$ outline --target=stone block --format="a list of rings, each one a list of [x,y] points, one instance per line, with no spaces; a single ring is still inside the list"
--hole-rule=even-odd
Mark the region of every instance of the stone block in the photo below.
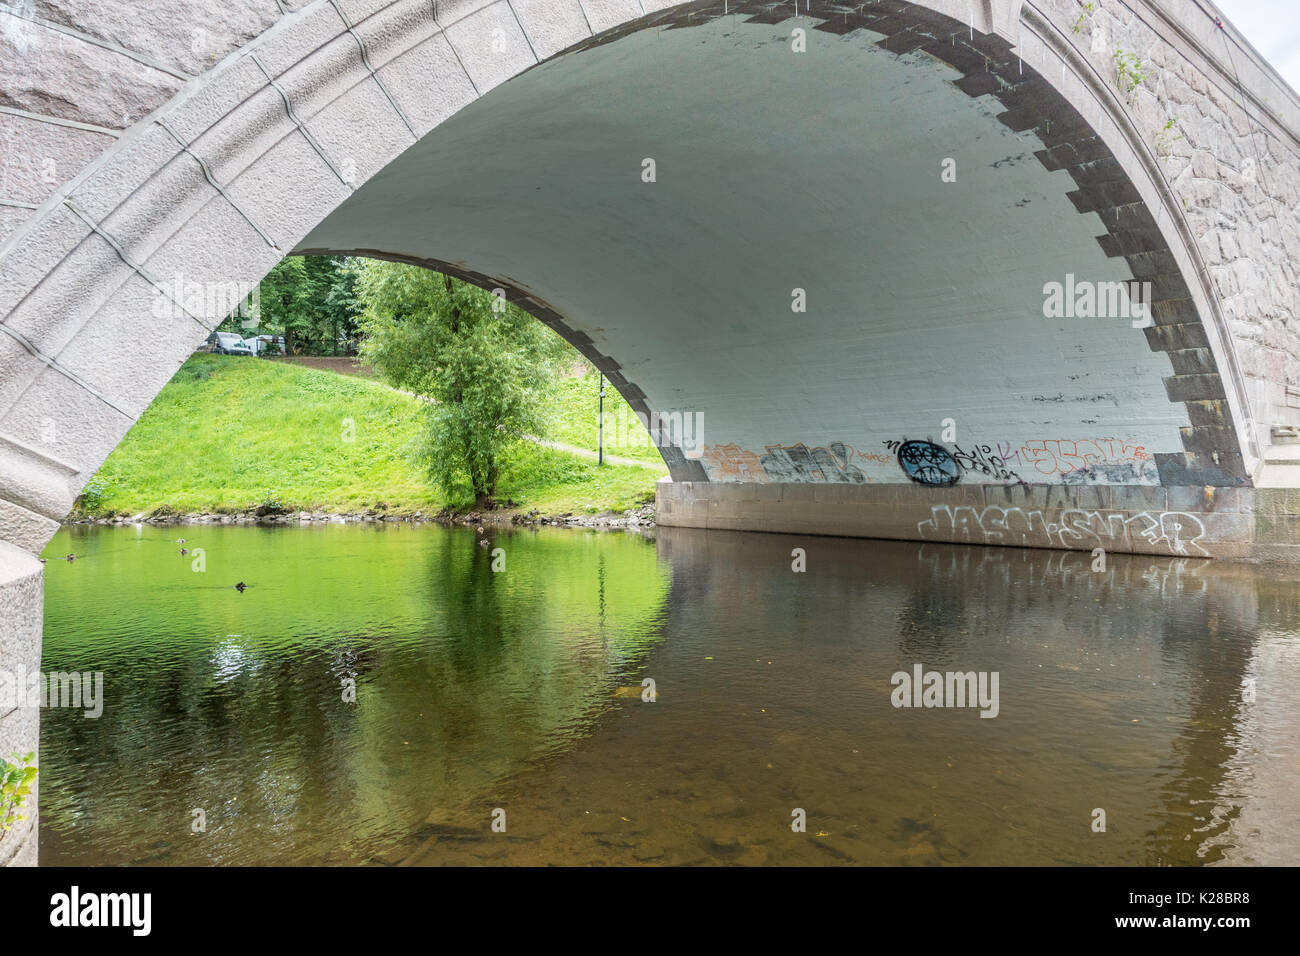
[[[20,77],[6,76],[0,82],[3,104],[28,112],[115,130],[128,127],[164,103],[183,84],[181,79],[148,65],[122,52],[84,41],[38,23],[20,21],[18,26],[6,15],[12,29],[0,30],[0,69],[8,73],[8,64],[21,64]]]
[[[1218,374],[1175,375],[1165,378],[1166,391],[1171,402],[1218,400],[1226,398],[1223,384]]]
[[[347,23],[355,29],[364,21],[381,13],[392,4],[392,0],[333,0]]]
[[[73,127],[54,125],[20,115],[0,113],[0,142],[6,142],[6,162],[3,186],[5,199],[39,206],[58,186],[70,179],[116,141],[110,134]]]
[[[388,4],[367,19],[354,21],[353,28],[364,44],[371,67],[378,71],[391,62],[442,31],[433,18],[433,4],[428,0],[398,0]]]
[[[5,206],[0,206],[0,246],[23,225],[34,214],[34,210],[30,210],[21,207]]]
[[[281,94],[266,83],[264,76],[262,84],[235,110],[219,119],[190,142],[190,150],[205,162],[217,182],[225,188],[288,136],[297,135],[296,126],[290,118]]]
[[[315,115],[366,78],[368,74],[363,62],[361,46],[352,34],[344,32],[288,69],[276,78],[276,82],[288,96],[296,116],[315,133],[315,128],[311,121]]]
[[[367,76],[363,81],[352,87],[311,118],[309,126],[317,141],[355,189],[416,142],[415,135],[407,125],[407,119],[398,111],[375,79]]]
[[[319,3],[304,11],[289,22],[267,42],[259,43],[256,49],[256,55],[273,78],[277,77],[327,44],[346,30],[343,20],[329,3]]]
[[[1167,490],[1164,486],[1117,485],[1110,487],[1110,507],[1116,511],[1129,512],[1161,512],[1169,510]]]
[[[182,307],[203,325],[214,328],[231,311],[238,292],[256,288],[256,284],[282,257],[282,252],[268,245],[241,214],[220,195],[213,191],[211,200],[195,212],[145,264],[146,269],[160,282],[164,292],[155,293],[155,318],[180,318]],[[202,292],[203,307],[194,306],[195,292]]]
[[[511,0],[511,5],[529,40],[538,59],[543,60],[591,36],[583,6],[578,0]]]
[[[187,315],[150,320],[149,325],[149,361],[144,363],[123,362],[121,352],[122,343],[132,341],[139,331],[142,316],[149,316],[157,300],[156,288],[134,274],[93,314],[59,355],[60,364],[108,398],[114,406],[137,418],[187,358],[202,344],[209,330]]]
[[[1300,515],[1289,514],[1279,515],[1257,514],[1250,519],[1254,521],[1254,540],[1262,548],[1273,546],[1300,547]],[[1252,516],[1241,516],[1248,518]]]
[[[181,92],[162,117],[185,143],[192,143],[206,131],[236,110],[259,90],[267,85],[267,78],[250,56],[243,56],[212,70],[199,82]]]
[[[0,432],[76,467],[79,471],[66,493],[60,491],[57,505],[47,517],[62,519],[69,509],[82,484],[91,477],[134,421],[56,370],[46,367],[33,381],[19,402],[8,410],[0,421]]]
[[[1253,494],[1256,515],[1270,517],[1300,516],[1300,489],[1276,488],[1255,488]]]
[[[89,226],[67,209],[60,206],[42,215],[15,241],[13,246],[0,257],[0,316],[9,316],[22,299],[90,233]]]
[[[1112,501],[1109,485],[1046,485],[1045,508],[1054,509],[1110,510]]]
[[[182,146],[158,124],[151,124],[143,129],[133,131],[124,136],[113,153],[97,161],[89,175],[72,190],[70,199],[97,224],[106,219],[110,213],[139,190],[165,165],[181,152]]]
[[[643,13],[641,5],[635,0],[582,0],[582,5],[592,30],[596,34],[641,17]]]
[[[461,58],[479,96],[537,62],[536,58],[509,5],[505,0],[499,0],[457,21],[445,26],[444,33]]]
[[[58,530],[60,526],[58,521],[0,497],[0,542],[5,542],[35,554],[39,553]]]
[[[46,357],[56,358],[95,311],[133,272],[111,245],[92,233],[72,249],[55,270],[35,287],[5,318],[5,325],[20,334]]]
[[[180,152],[163,165],[145,182],[99,223],[101,229],[122,247],[124,253],[131,262],[141,264],[167,243],[172,235],[182,227],[195,212],[218,194],[204,174],[195,157]]]
[[[43,609],[43,566],[31,552],[0,539],[0,669],[22,679],[40,668]],[[27,819],[16,825],[0,842],[0,866],[35,865],[39,800],[39,776],[32,793],[24,802],[23,813]],[[19,706],[0,713],[0,755],[22,754],[39,750],[39,707]],[[4,511],[0,508],[0,520],[4,520]]]
[[[304,137],[296,132],[284,138],[228,186],[227,191],[240,208],[273,236],[282,249],[289,250],[351,193]]]
[[[151,0],[150,4],[133,7],[126,16],[119,6],[99,0],[42,0],[39,7],[41,13],[86,35],[105,41],[111,45],[145,54],[152,63],[176,73],[196,75],[210,68],[224,56],[255,38],[279,19],[280,11],[274,0],[231,0],[218,4],[196,4],[189,0]]]

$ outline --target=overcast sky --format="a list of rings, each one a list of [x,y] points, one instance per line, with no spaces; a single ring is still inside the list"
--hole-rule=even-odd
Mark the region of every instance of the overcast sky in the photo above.
[[[1295,90],[1300,91],[1300,0],[1213,0],[1227,18],[1283,77]]]

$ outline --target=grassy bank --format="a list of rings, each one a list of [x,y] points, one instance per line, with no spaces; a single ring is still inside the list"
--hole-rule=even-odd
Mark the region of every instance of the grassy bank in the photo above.
[[[390,511],[439,510],[445,506],[468,507],[469,500],[445,500],[413,462],[414,443],[420,430],[422,403],[373,381],[298,366],[241,357],[200,354],[189,359],[110,456],[83,494],[81,512],[95,516],[168,510],[179,512],[235,512],[269,501],[289,510],[361,511],[373,508]],[[652,498],[654,481],[666,471],[605,464],[520,441],[503,460],[499,496],[526,511],[589,513],[630,508]],[[580,446],[577,423],[590,414],[594,441],[594,397],[566,383],[557,386],[552,418],[556,431],[543,437]]]
[[[562,379],[555,387],[547,439],[595,451],[598,444],[598,422],[600,418],[599,387],[601,379],[595,369],[583,362],[587,374]],[[650,440],[649,434],[617,391],[606,383],[603,444],[606,454],[662,466],[662,457]]]

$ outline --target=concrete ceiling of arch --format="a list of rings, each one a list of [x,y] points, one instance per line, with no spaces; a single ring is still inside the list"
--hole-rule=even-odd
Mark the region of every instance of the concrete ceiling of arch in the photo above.
[[[867,480],[901,481],[885,442],[940,436],[944,419],[955,419],[957,442],[1015,448],[1032,441],[1120,439],[1151,454],[1180,451],[1186,409],[1169,401],[1162,379],[1172,370],[1127,318],[1044,318],[1044,283],[1075,277],[1103,283],[1132,278],[1123,260],[1106,258],[1095,238],[1105,231],[1096,214],[1080,214],[1065,194],[1077,187],[1065,171],[1048,172],[1032,154],[1042,146],[1031,133],[1014,133],[994,118],[1005,108],[990,97],[972,98],[953,85],[957,72],[921,51],[901,56],[879,48],[869,31],[839,36],[808,30],[807,52],[791,51],[791,23],[768,25],[724,18],[687,29],[644,31],[548,61],[493,90],[458,113],[372,178],[303,240],[299,249],[367,249],[451,263],[503,280],[542,299],[617,362],[654,409],[701,415],[703,444],[762,455],[768,446],[844,444]],[[714,455],[704,463],[713,480],[744,478]],[[1155,470],[1139,457],[1124,481],[1155,481]],[[1061,476],[1034,464],[1018,469],[1028,481],[1055,481]],[[794,289],[806,290],[806,313],[792,311]],[[955,160],[955,182],[941,180],[945,159]],[[655,182],[642,181],[644,159],[655,162]]]

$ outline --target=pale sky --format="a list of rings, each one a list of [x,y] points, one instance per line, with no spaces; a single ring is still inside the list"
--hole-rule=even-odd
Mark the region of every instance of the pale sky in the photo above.
[[[1294,90],[1300,91],[1300,0],[1213,0],[1227,19],[1235,26]]]

